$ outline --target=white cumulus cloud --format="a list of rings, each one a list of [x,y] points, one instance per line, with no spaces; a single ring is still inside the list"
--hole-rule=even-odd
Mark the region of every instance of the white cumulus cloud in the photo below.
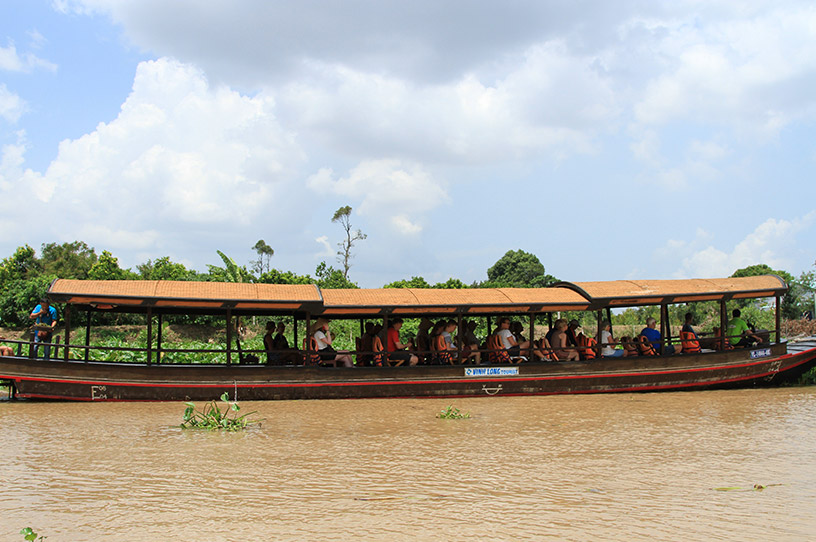
[[[332,170],[322,169],[308,179],[308,186],[318,194],[330,194],[339,195],[361,202],[355,209],[361,215],[365,215],[374,221],[387,226],[394,232],[406,235],[414,235],[422,231],[422,225],[427,214],[439,206],[447,203],[449,198],[445,189],[423,168],[417,164],[404,163],[398,160],[373,160],[360,163],[345,176],[336,178]]]
[[[244,225],[261,215],[281,191],[288,190],[303,154],[290,135],[279,126],[274,114],[275,101],[264,95],[250,97],[224,87],[212,87],[199,69],[167,58],[139,64],[131,92],[114,121],[99,124],[94,131],[76,139],[61,141],[58,154],[45,172],[21,172],[21,149],[19,145],[3,150],[3,182],[19,191],[17,198],[28,203],[37,200],[49,205],[58,204],[65,213],[77,213],[94,226],[77,226],[74,232],[70,221],[53,228],[62,235],[74,235],[91,243],[110,243],[109,247],[143,248],[157,239],[156,229],[177,236],[190,229],[221,224]]]
[[[791,220],[769,218],[759,225],[731,248],[719,248],[709,243],[712,235],[699,229],[696,238],[688,241],[671,241],[657,253],[665,257],[670,257],[681,260],[680,267],[675,274],[677,278],[700,277],[723,277],[730,276],[738,269],[761,263],[776,269],[790,270],[790,266],[794,263],[791,257],[798,234],[808,229],[816,220],[816,212],[812,212],[804,216]]]

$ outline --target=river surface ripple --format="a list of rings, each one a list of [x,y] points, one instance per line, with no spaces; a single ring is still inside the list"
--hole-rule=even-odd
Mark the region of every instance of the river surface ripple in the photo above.
[[[816,388],[613,395],[460,399],[306,401],[242,403],[242,412],[257,410],[263,426],[232,434],[179,430],[182,403],[0,403],[0,540],[22,540],[18,530],[29,525],[50,542],[183,540],[188,541],[286,540],[508,540],[812,540],[816,534]],[[472,414],[469,420],[440,420],[435,414],[450,404]]]

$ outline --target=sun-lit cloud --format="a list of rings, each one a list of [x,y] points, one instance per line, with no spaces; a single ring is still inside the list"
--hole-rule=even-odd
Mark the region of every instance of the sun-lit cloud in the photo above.
[[[45,172],[21,172],[22,145],[7,147],[3,155],[3,181],[20,188],[11,199],[59,204],[66,213],[76,212],[96,224],[117,224],[108,231],[118,233],[103,236],[100,229],[69,223],[60,225],[60,231],[71,230],[91,243],[99,239],[124,247],[143,246],[157,237],[147,233],[158,226],[178,231],[185,224],[245,224],[262,213],[276,194],[291,181],[294,169],[302,159],[303,153],[274,118],[274,100],[264,95],[249,97],[223,87],[211,87],[202,73],[194,67],[167,59],[140,63],[135,76],[132,90],[115,120],[99,124],[93,132],[60,143],[58,154]]]
[[[4,83],[0,83],[0,118],[11,124],[17,123],[20,118],[27,108],[25,101],[16,94],[10,91]]]
[[[56,64],[40,58],[32,53],[19,54],[17,50],[16,46],[12,41],[5,47],[0,47],[0,70],[15,72],[30,72],[36,69],[42,69],[53,72],[57,69]]]
[[[361,162],[345,176],[337,178],[330,169],[322,169],[308,179],[307,184],[317,195],[330,193],[360,202],[355,208],[360,215],[369,216],[372,220],[385,224],[395,233],[406,235],[416,235],[422,231],[422,224],[428,212],[450,201],[447,192],[430,174],[417,164],[404,163],[397,160],[376,160]]]
[[[680,261],[680,266],[674,274],[675,278],[704,277],[728,277],[738,269],[759,263],[763,263],[777,269],[789,270],[794,262],[790,255],[800,233],[811,227],[816,221],[816,210],[802,217],[791,220],[769,218],[760,224],[750,233],[730,248],[717,247],[711,244],[713,237],[711,233],[698,229],[695,238],[685,241],[671,240],[655,253],[664,258],[672,258]]]

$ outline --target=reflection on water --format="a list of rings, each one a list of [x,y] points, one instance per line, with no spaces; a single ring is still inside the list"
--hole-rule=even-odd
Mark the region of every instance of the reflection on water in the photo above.
[[[599,396],[492,398],[461,400],[370,400],[245,403],[242,411],[255,410],[266,419],[262,427],[231,435],[177,429],[184,406],[180,403],[116,404],[0,403],[0,474],[4,488],[0,493],[0,540],[21,540],[18,531],[29,524],[50,541],[257,540],[461,540],[467,538],[506,540],[550,538],[556,540],[808,540],[816,530],[816,388]],[[435,413],[452,403],[473,416],[465,420],[438,420]],[[782,484],[759,491],[748,490],[755,484]]]

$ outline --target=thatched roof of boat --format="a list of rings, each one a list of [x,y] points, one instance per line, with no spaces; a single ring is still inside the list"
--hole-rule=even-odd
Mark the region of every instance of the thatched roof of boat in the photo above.
[[[567,288],[505,288],[483,289],[472,288],[460,289],[329,289],[323,290],[323,315],[356,313],[363,314],[386,312],[393,314],[452,313],[538,312],[544,311],[585,310],[588,306],[587,300],[577,292]]]
[[[379,289],[320,289],[315,285],[294,285],[181,281],[97,280],[56,279],[47,293],[51,300],[99,310],[145,311],[219,313],[231,310],[262,313],[276,311],[316,315],[350,316],[359,315],[482,314],[507,312],[524,313],[591,310],[603,308],[742,298],[772,297],[788,291],[785,282],[774,274],[754,277],[713,279],[660,280],[627,280],[603,282],[561,282],[549,288]]]
[[[319,305],[322,300],[320,290],[314,285],[291,285],[184,281],[92,280],[56,279],[48,291],[49,298],[58,302],[85,305],[100,309],[125,307],[138,308],[150,307],[180,309],[248,309],[298,310],[309,304]]]
[[[632,306],[728,299],[771,297],[785,293],[788,289],[784,280],[774,274],[749,277],[713,279],[647,280],[626,280],[599,282],[560,282],[556,286],[572,289],[592,302],[593,307],[608,306]]]

